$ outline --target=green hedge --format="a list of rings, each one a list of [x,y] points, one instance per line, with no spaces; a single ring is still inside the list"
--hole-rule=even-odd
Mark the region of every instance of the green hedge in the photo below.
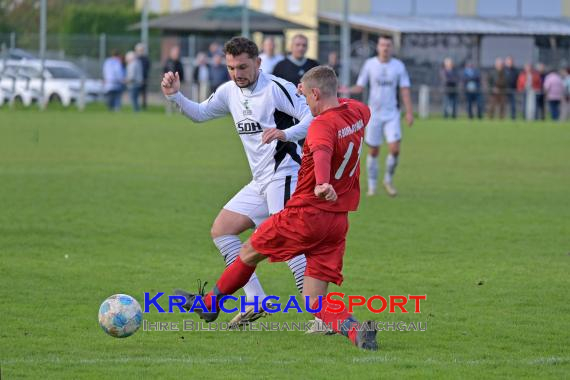
[[[134,8],[128,8],[121,6],[102,6],[98,4],[89,4],[85,5],[70,5],[65,7],[64,11],[63,20],[59,31],[63,34],[98,34],[102,33],[111,34],[137,34],[137,32],[130,32],[126,29],[132,24],[140,21],[140,13],[137,13]]]
[[[138,42],[137,36],[141,32],[128,30],[129,26],[140,21],[140,13],[137,13],[133,7],[128,8],[123,6],[117,5],[85,4],[81,5],[69,5],[64,8],[59,32],[60,36],[60,47],[70,56],[79,56],[83,55],[92,56],[97,56],[99,51],[99,46],[97,42],[93,43],[88,37],[89,43],[84,44],[77,40],[79,36],[97,36],[103,32],[109,36],[116,35],[120,35],[125,37],[125,41],[128,50],[133,48],[134,42],[129,40],[128,36],[132,36]],[[107,51],[107,55],[112,47],[120,47],[108,40]]]

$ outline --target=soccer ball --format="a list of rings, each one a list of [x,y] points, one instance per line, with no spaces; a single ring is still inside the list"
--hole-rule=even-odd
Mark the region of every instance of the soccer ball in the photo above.
[[[142,319],[142,311],[139,303],[131,296],[123,294],[116,294],[108,298],[100,305],[98,318],[100,327],[108,334],[114,337],[121,338],[129,337],[137,331],[140,327]]]

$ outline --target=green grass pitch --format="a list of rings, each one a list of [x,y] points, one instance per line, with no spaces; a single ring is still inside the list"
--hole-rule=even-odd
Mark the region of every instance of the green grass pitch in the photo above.
[[[348,294],[427,294],[420,314],[373,314],[360,308],[355,314],[360,320],[374,318],[382,321],[427,322],[427,332],[380,332],[381,351],[361,353],[340,336],[309,336],[296,332],[139,332],[127,339],[112,339],[97,326],[99,304],[110,294],[128,293],[142,301],[143,292],[171,291],[174,287],[195,288],[196,279],[215,281],[224,264],[209,238],[209,228],[221,206],[251,178],[243,150],[229,118],[196,125],[183,117],[153,112],[145,114],[61,111],[23,111],[2,109],[0,113],[0,365],[1,379],[28,378],[57,379],[100,378],[310,378],[565,378],[570,372],[570,124],[422,119],[411,129],[406,128],[401,162],[395,180],[401,195],[391,200],[383,194],[373,198],[362,197],[359,211],[352,214],[344,267],[345,282],[341,290]],[[297,294],[292,277],[286,265],[263,263],[258,272],[267,293],[282,296]],[[144,316],[149,321],[179,321],[197,318],[191,315],[153,313]],[[271,321],[308,321],[306,315],[276,314]]]

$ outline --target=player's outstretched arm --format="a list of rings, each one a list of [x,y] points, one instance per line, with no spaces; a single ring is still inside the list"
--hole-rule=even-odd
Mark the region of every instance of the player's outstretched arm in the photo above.
[[[309,108],[306,104],[300,105],[301,111],[292,116],[298,119],[299,121],[297,124],[283,131],[285,136],[285,141],[297,141],[301,140],[305,138],[309,127],[313,118]],[[297,117],[301,117],[300,119]],[[304,102],[304,96],[303,99]]]
[[[163,93],[167,99],[175,103],[187,117],[196,122],[201,122],[224,116],[230,112],[223,94],[212,94],[209,99],[201,103],[194,102],[184,96],[180,91],[180,79],[178,73],[169,72],[164,74],[161,84],[161,88]]]
[[[367,60],[361,69],[355,85],[351,86],[352,87],[346,86],[341,86],[338,91],[342,96],[345,96],[364,93],[365,87],[369,85],[370,75],[370,60]]]
[[[330,175],[332,156],[332,152],[330,148],[320,147],[320,149],[314,150],[313,153],[314,169],[316,184],[314,191],[315,196],[328,201],[335,202],[338,198],[333,186],[328,183],[330,180]]]
[[[406,122],[409,127],[410,127],[414,124],[413,107],[411,97],[411,92],[409,87],[402,87],[400,90],[401,95],[406,109]]]
[[[345,95],[361,94],[364,90],[364,87],[359,85],[355,85],[350,87],[346,86],[340,86],[338,90],[339,93]]]

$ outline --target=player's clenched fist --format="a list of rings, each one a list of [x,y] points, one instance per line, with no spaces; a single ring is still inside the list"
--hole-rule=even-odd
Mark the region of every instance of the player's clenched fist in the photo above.
[[[314,190],[315,196],[328,201],[335,202],[337,199],[337,195],[332,185],[331,185],[327,183],[323,183],[325,184],[316,185]]]
[[[180,78],[178,72],[174,73],[172,72],[168,72],[164,74],[161,84],[161,88],[164,95],[172,95],[176,93],[180,90]]]

